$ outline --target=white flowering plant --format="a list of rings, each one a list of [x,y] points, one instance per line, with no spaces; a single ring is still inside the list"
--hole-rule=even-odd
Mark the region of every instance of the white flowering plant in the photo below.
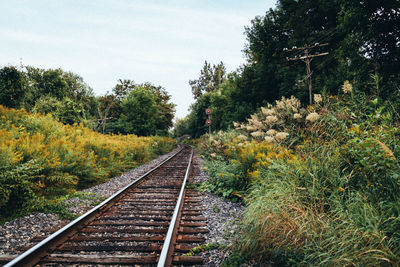
[[[317,123],[321,116],[318,112],[322,107],[324,100],[323,96],[320,94],[314,94],[315,105],[308,108],[302,108],[300,100],[292,96],[288,98],[283,97],[279,100],[275,101],[273,105],[269,104],[265,107],[261,107],[259,112],[251,115],[251,117],[247,119],[247,123],[242,124],[235,122],[234,126],[241,136],[246,136],[250,139],[270,143],[291,143],[290,138],[298,138],[299,132],[312,128],[315,123]]]

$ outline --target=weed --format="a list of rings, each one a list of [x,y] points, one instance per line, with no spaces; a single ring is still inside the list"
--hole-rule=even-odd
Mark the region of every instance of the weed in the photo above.
[[[173,148],[175,140],[164,137],[138,137],[134,135],[103,135],[90,130],[82,125],[65,125],[56,120],[49,115],[31,114],[22,109],[18,110],[10,109],[0,105],[0,217],[4,218],[12,216],[37,197],[43,197],[47,199],[55,199],[70,194],[80,189],[104,182],[111,177],[150,160],[160,153],[165,153]]]
[[[237,267],[246,262],[250,259],[248,256],[242,253],[238,252],[233,252],[221,265],[221,267],[232,267],[237,266]]]
[[[221,208],[219,206],[215,205],[212,207],[213,212],[217,213],[221,212]]]
[[[208,186],[207,182],[201,182],[193,183],[189,182],[186,184],[186,188],[189,189],[194,189],[200,192],[204,192],[208,191]]]
[[[184,254],[184,256],[193,256],[201,252],[208,251],[216,249],[223,249],[224,247],[224,246],[217,243],[211,242],[213,243],[203,244],[198,246],[191,249],[190,250],[188,253]]]
[[[400,130],[391,109],[381,106],[377,94],[371,98],[354,91],[350,82],[343,85],[344,94],[339,96],[315,95],[315,105],[303,109],[295,98],[283,99],[262,109],[248,119],[248,123],[235,124],[236,130],[217,133],[211,138],[206,136],[199,148],[204,158],[209,177],[209,189],[227,198],[236,197],[247,204],[245,215],[240,226],[234,247],[237,251],[225,262],[223,266],[238,266],[249,258],[262,262],[270,261],[279,266],[396,266],[400,264],[400,218]],[[374,77],[374,86],[378,89],[379,81]]]

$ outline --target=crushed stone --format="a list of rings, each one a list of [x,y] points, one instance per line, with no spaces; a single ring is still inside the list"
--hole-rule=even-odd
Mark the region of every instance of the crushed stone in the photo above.
[[[232,254],[229,248],[232,242],[231,236],[236,232],[239,222],[243,215],[244,208],[242,204],[228,201],[209,192],[201,192],[204,209],[204,216],[207,218],[209,233],[205,234],[206,244],[217,243],[224,246],[224,249],[219,248],[204,252],[202,254],[204,261],[204,266],[218,266]],[[69,222],[68,220],[60,220],[57,215],[53,214],[37,213],[18,218],[0,225],[0,257],[14,256],[20,254],[28,247],[37,243],[33,238],[41,237],[43,239]],[[169,153],[161,156],[148,163],[126,172],[119,176],[112,178],[106,182],[81,191],[84,197],[76,197],[65,200],[68,211],[74,214],[79,215],[86,212],[108,197],[145,173],[175,152],[176,149]],[[202,170],[202,159],[195,153],[193,172],[194,176],[192,181],[196,183],[205,182],[208,178],[207,174]]]

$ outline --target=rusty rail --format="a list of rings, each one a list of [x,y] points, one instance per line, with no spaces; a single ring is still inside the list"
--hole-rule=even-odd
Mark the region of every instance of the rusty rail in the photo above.
[[[202,265],[202,256],[188,256],[187,252],[206,240],[201,234],[209,231],[206,227],[206,218],[202,216],[202,199],[197,191],[184,188],[191,175],[191,169],[194,152],[192,148],[186,146],[151,170],[91,210],[31,248],[24,248],[25,252],[4,266],[29,266],[50,264],[50,266],[67,264],[80,265],[125,265],[129,266],[140,265],[162,266],[181,265]]]
[[[179,196],[174,211],[165,240],[160,256],[157,267],[170,266],[172,262],[173,242],[175,241],[178,227],[178,216],[180,216],[181,211],[183,204],[183,199],[185,195],[185,189],[186,183],[188,179],[190,170],[191,168],[191,164],[193,156],[193,147],[192,149],[188,166],[185,175],[184,180],[182,184]]]

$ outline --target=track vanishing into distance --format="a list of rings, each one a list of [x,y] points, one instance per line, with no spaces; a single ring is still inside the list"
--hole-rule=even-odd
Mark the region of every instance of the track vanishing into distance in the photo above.
[[[94,265],[141,266],[202,265],[202,256],[184,256],[190,249],[205,241],[201,234],[209,231],[205,228],[207,219],[202,216],[201,200],[196,191],[184,188],[191,171],[191,163],[193,155],[193,148],[183,145],[178,152],[159,165],[118,192],[90,211],[78,218],[14,259],[4,266],[90,266]]]

